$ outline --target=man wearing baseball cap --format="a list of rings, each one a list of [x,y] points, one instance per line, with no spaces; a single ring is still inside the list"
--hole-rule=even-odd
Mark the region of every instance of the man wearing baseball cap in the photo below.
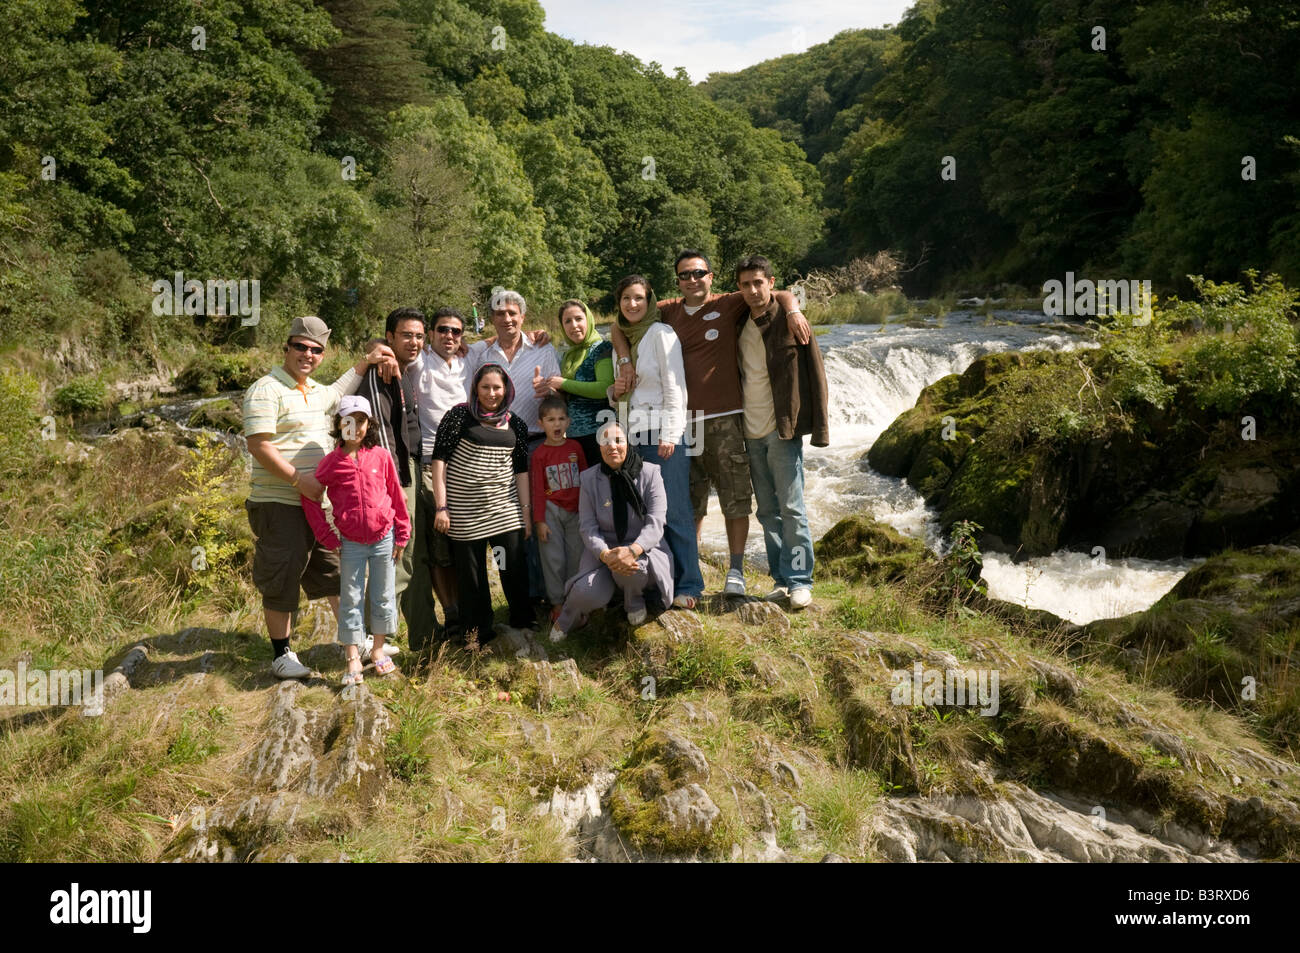
[[[331,447],[330,422],[341,397],[352,392],[370,364],[395,362],[388,349],[373,349],[333,383],[325,386],[309,376],[321,364],[331,329],[317,316],[304,316],[293,320],[284,349],[285,363],[254,383],[245,394],[243,408],[245,437],[253,460],[250,493],[245,507],[256,542],[253,563],[253,581],[262,596],[265,620],[273,651],[272,673],[281,678],[303,678],[311,673],[288,647],[293,615],[303,590],[310,600],[326,596],[337,618],[340,586],[337,553],[320,547],[302,510],[300,495],[319,502],[324,491],[313,475],[317,465]]]

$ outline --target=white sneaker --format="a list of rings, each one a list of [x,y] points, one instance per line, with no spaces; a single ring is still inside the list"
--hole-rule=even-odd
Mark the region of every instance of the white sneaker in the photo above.
[[[273,660],[271,668],[273,675],[281,679],[299,679],[306,678],[311,674],[311,670],[301,664],[295,652],[289,651]]]
[[[733,569],[728,571],[724,587],[724,593],[728,595],[746,595],[746,583],[742,572]]]
[[[558,626],[558,624],[553,623],[549,633],[549,640],[553,643],[557,643],[562,641],[567,638],[567,632]]]
[[[372,635],[367,635],[363,644],[361,647],[360,654],[363,661],[375,661],[372,657],[374,639]],[[383,654],[391,658],[401,653],[399,648],[390,642],[386,641],[383,647]]]
[[[808,607],[812,601],[812,589],[809,587],[799,587],[790,592],[790,601],[792,608],[801,609]]]
[[[774,587],[772,591],[764,597],[765,601],[774,602],[782,601],[790,597],[790,592],[787,587],[778,585]]]
[[[644,623],[648,617],[648,613],[646,609],[642,609],[629,611],[627,616],[628,622],[633,627],[638,626]]]

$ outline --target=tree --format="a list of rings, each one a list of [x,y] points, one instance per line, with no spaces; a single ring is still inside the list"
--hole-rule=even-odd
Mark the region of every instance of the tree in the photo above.
[[[480,282],[476,267],[476,229],[469,175],[449,164],[440,141],[430,129],[421,129],[391,143],[384,172],[375,180],[374,192],[381,219],[375,234],[373,254],[381,263],[372,294],[382,312],[400,306],[415,306],[430,314],[442,305],[468,307]]]

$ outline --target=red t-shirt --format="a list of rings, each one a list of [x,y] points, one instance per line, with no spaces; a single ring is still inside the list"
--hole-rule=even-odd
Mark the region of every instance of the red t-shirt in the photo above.
[[[579,505],[579,474],[588,467],[580,443],[572,439],[567,439],[559,446],[550,446],[543,442],[535,449],[530,462],[530,473],[533,522],[545,522],[545,502],[550,501],[567,510],[576,513]]]

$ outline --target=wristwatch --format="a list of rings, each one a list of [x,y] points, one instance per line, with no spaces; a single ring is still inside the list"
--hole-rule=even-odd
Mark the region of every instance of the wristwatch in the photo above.
[[[631,358],[629,357],[619,357],[617,361],[617,366],[621,367],[624,365],[632,363]]]

